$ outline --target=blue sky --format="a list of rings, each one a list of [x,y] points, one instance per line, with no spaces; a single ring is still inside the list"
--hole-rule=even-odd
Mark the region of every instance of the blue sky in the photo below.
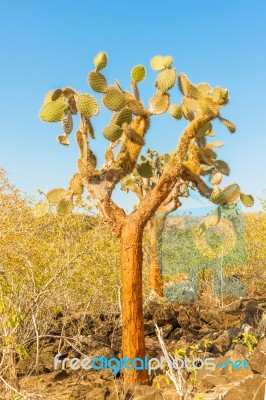
[[[0,42],[1,127],[0,134],[0,165],[8,171],[10,181],[14,183],[24,192],[37,195],[36,189],[48,190],[57,187],[67,187],[69,179],[76,170],[77,150],[73,134],[71,144],[68,148],[58,145],[56,137],[61,131],[60,124],[48,124],[39,120],[38,113],[46,92],[57,87],[72,86],[83,92],[91,92],[87,85],[87,74],[93,67],[92,58],[100,51],[106,51],[110,61],[104,73],[111,84],[117,78],[124,89],[129,89],[130,71],[135,64],[147,65],[147,78],[140,86],[140,91],[145,104],[154,92],[154,82],[156,75],[149,67],[150,59],[156,54],[173,55],[176,72],[185,72],[194,83],[206,81],[214,86],[220,85],[229,89],[231,100],[223,112],[223,116],[233,121],[237,127],[237,131],[233,136],[220,124],[215,124],[218,140],[224,140],[224,147],[218,150],[218,156],[229,163],[232,171],[230,177],[224,180],[224,184],[238,182],[245,193],[251,193],[255,198],[254,211],[261,208],[258,198],[266,187],[265,173],[266,167],[265,95],[266,91],[266,26],[265,22],[266,2],[261,0],[252,1],[242,0],[228,1],[195,0],[135,1],[129,2],[117,0],[103,2],[58,0],[35,1],[19,0],[1,1]],[[161,152],[172,152],[186,123],[176,121],[167,116],[154,116],[146,145]],[[103,161],[103,150],[107,143],[100,132],[108,123],[110,115],[102,106],[100,115],[93,120],[97,138],[92,146],[97,156],[100,166]],[[117,189],[114,198],[128,210],[132,204],[132,198]],[[183,204],[188,207],[198,207],[205,204],[194,199]],[[176,86],[172,91],[173,103],[181,99]]]

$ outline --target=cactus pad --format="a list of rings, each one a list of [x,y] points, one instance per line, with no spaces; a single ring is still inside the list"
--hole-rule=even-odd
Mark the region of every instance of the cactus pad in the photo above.
[[[123,109],[114,114],[111,121],[112,124],[115,124],[121,127],[122,124],[125,123],[130,124],[132,120],[132,111],[128,108],[123,108]]]
[[[73,208],[73,204],[71,199],[62,198],[57,205],[57,207],[56,212],[58,216],[65,216],[71,213]]]
[[[51,101],[44,103],[44,104],[41,109],[39,115],[40,119],[46,122],[60,122],[63,117],[65,112],[66,106],[66,105],[62,96],[59,99],[55,101]]]
[[[81,94],[76,96],[76,105],[79,112],[85,116],[89,116],[88,117],[92,116],[96,116],[99,112],[99,106],[95,98],[88,94]]]
[[[127,105],[134,115],[140,116],[144,116],[146,113],[141,102],[137,100],[136,99],[136,98],[129,93],[125,93],[125,97]]]
[[[168,68],[160,72],[157,78],[155,86],[160,90],[160,91],[165,92],[169,90],[175,85],[176,81],[176,70],[173,68]]]
[[[163,56],[156,56],[152,58],[150,62],[151,68],[156,71],[159,71],[165,69],[164,58]]]
[[[219,193],[215,194],[212,193],[211,198],[210,198],[212,202],[216,204],[223,205],[237,201],[240,195],[240,189],[239,185],[235,184],[231,184],[233,185],[229,185]]]
[[[192,98],[184,97],[182,102],[185,107],[192,111],[198,112],[201,111],[201,108],[198,101],[197,100]]]
[[[57,136],[57,140],[60,144],[65,145],[69,145],[69,142],[68,135],[64,134],[65,135],[59,135]]]
[[[170,105],[168,109],[169,114],[174,118],[177,119],[181,119],[183,114],[182,115],[182,110],[181,106],[177,105]]]
[[[205,97],[209,96],[211,91],[211,88],[209,84],[207,83],[202,83],[196,86],[196,87],[200,95],[200,96]]]
[[[51,96],[51,100],[54,101],[58,100],[63,94],[63,90],[61,89],[57,89],[55,90],[54,90]]]
[[[49,202],[47,201],[40,203],[35,206],[34,211],[34,216],[35,218],[39,218],[43,217],[48,214],[50,207]]]
[[[201,110],[204,114],[218,114],[219,110],[219,106],[210,98],[206,97],[204,98],[200,98],[199,101],[200,106]]]
[[[115,125],[110,125],[105,128],[103,132],[104,137],[108,140],[112,141],[113,142],[117,140],[122,136],[123,132],[122,128],[120,126],[113,124]]]
[[[107,82],[105,78],[101,73],[93,71],[91,71],[88,76],[88,82],[91,88],[96,92],[101,93],[105,93],[107,90]]]
[[[108,59],[107,58],[107,54],[104,52],[99,52],[95,57],[93,61],[97,72],[101,70],[106,67]]]
[[[163,63],[166,68],[170,68],[173,62],[173,58],[170,56],[167,56],[163,57]]]
[[[57,204],[65,195],[66,194],[66,190],[62,188],[55,188],[47,193],[46,196],[47,201]]]
[[[73,119],[72,115],[70,111],[67,111],[66,115],[62,118],[61,123],[62,121],[62,127],[65,134],[70,134],[72,132],[73,128]]]
[[[252,207],[254,204],[254,199],[252,195],[247,195],[243,193],[240,193],[240,199],[243,205],[247,207]]]
[[[235,125],[233,123],[228,120],[221,117],[219,117],[220,120],[224,125],[231,133],[235,133],[236,129]]]
[[[137,168],[138,172],[141,177],[147,178],[151,178],[153,176],[153,172],[152,168],[149,163],[141,163]]]
[[[224,175],[227,175],[227,177],[230,173],[230,169],[228,165],[225,161],[221,160],[216,160],[214,166],[215,164],[215,168]]]
[[[136,65],[131,71],[131,75],[132,79],[136,82],[140,82],[144,80],[146,73],[144,66],[140,65]]]
[[[109,86],[102,100],[103,104],[109,109],[113,111],[117,111],[124,107],[125,105],[125,97],[124,95],[117,87],[113,86]]]
[[[170,103],[169,99],[169,95],[167,93],[163,93],[159,91],[150,99],[149,110],[152,114],[163,114],[168,108]]]
[[[222,179],[222,174],[219,172],[214,173],[212,176],[211,174],[210,181],[212,185],[217,185],[221,183]]]
[[[82,180],[82,176],[78,173],[75,173],[70,182],[70,189],[73,195],[80,196],[82,195],[84,187],[83,184]]]

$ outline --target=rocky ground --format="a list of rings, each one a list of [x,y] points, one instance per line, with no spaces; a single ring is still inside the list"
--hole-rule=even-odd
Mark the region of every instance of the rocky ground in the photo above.
[[[145,307],[145,333],[147,356],[160,358],[163,353],[155,331],[155,323],[160,327],[168,352],[175,355],[178,350],[190,358],[197,357],[202,358],[215,357],[217,365],[229,360],[247,360],[250,368],[241,370],[219,367],[212,371],[207,371],[203,368],[196,373],[183,370],[183,383],[184,399],[207,400],[264,400],[266,373],[266,298],[254,299],[228,299],[223,307],[210,306],[203,302],[189,303],[169,303],[150,301]],[[19,361],[16,367],[19,380],[20,392],[28,394],[28,399],[61,400],[114,400],[118,399],[169,400],[177,400],[181,399],[176,392],[173,383],[166,378],[165,371],[158,370],[151,375],[151,386],[125,387],[119,373],[114,377],[109,370],[96,371],[92,369],[87,371],[81,370],[74,371],[68,368],[64,371],[54,371],[54,356],[58,353],[63,353],[64,357],[76,357],[81,358],[85,356],[92,358],[100,356],[121,358],[121,316],[115,315],[112,320],[103,315],[97,320],[90,317],[89,313],[80,312],[75,315],[68,316],[58,315],[48,337],[39,337],[40,347],[38,362],[36,366],[36,344],[30,348],[30,357],[23,361]],[[0,399],[12,399],[2,387]],[[260,340],[254,342],[254,336]]]

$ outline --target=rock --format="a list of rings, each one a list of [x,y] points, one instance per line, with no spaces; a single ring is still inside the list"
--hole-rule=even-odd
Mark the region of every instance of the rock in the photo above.
[[[106,390],[99,388],[95,388],[95,389],[91,391],[85,396],[84,400],[105,400],[107,396],[107,394]]]
[[[149,321],[145,323],[144,324],[144,334],[147,335],[154,334],[155,332],[155,326],[153,322]]]
[[[202,384],[205,388],[210,389],[208,388],[213,388],[218,385],[224,385],[227,383],[227,379],[226,376],[216,375],[207,374],[202,380]]]
[[[153,322],[156,324],[160,327],[166,325],[166,324],[170,324],[175,328],[179,326],[177,318],[178,313],[177,312],[174,308],[172,304],[173,303],[167,303],[165,304],[159,304],[155,310],[155,311],[153,315]]]
[[[170,324],[168,324],[164,326],[161,329],[163,338],[165,339],[168,338],[168,337],[173,330],[173,326]]]
[[[127,399],[142,400],[163,400],[163,397],[159,390],[158,390],[153,387],[146,385],[139,385],[137,386],[131,386],[126,389],[126,394],[125,398]],[[133,397],[128,397],[131,396]]]
[[[168,338],[174,341],[176,341],[180,339],[182,335],[182,332],[180,328],[176,328],[175,330],[171,332]]]
[[[231,345],[231,340],[228,334],[228,332],[225,332],[213,341],[213,350],[214,354],[220,353],[223,354],[227,351],[228,351]]]
[[[264,347],[262,345],[261,347],[257,347],[254,351],[250,360],[250,367],[253,372],[258,373],[262,375],[265,375],[266,373],[266,351],[264,352],[259,349]]]
[[[235,386],[228,389],[223,395],[223,400],[234,400],[238,399],[257,400],[263,400],[265,391],[265,378],[258,375],[255,375],[246,377],[243,381],[238,382]]]

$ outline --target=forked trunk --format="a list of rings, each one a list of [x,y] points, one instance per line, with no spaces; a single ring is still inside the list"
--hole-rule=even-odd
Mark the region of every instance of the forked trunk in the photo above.
[[[143,228],[136,222],[130,220],[122,227],[121,238],[121,255],[122,277],[122,340],[123,356],[131,360],[139,357],[144,363],[145,351],[144,331],[143,310],[142,272],[142,263],[143,259],[142,246]],[[136,370],[132,368],[131,370],[124,369],[124,382],[130,384],[148,384],[148,374],[147,370]]]
[[[162,268],[161,249],[162,236],[163,232],[167,213],[158,213],[149,221],[149,234],[151,255],[150,258],[149,277],[150,289],[154,291],[161,297],[164,295],[163,284]]]

